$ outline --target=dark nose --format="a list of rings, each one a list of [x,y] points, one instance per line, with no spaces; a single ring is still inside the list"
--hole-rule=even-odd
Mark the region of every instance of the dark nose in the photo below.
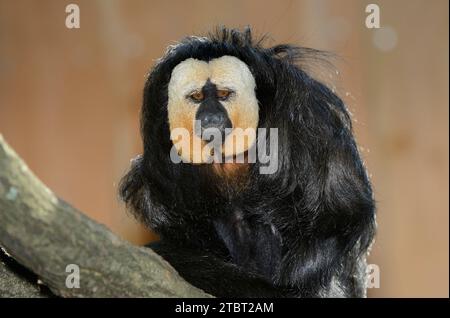
[[[226,112],[222,111],[201,111],[197,113],[196,120],[200,121],[200,125],[196,129],[196,134],[204,140],[209,142],[212,141],[212,138],[217,138],[217,130],[220,134],[221,142],[223,142],[227,133],[226,128],[232,128],[231,122],[228,117]]]
[[[215,140],[218,142],[223,142],[225,135],[225,131],[227,118],[225,114],[221,112],[216,113],[208,112],[204,112],[198,115],[196,120],[200,120],[200,125],[201,129],[200,130],[201,138],[207,142],[211,142],[214,137],[217,138],[217,130],[220,135],[220,140]]]
[[[229,118],[226,110],[222,104],[213,98],[208,98],[203,102],[202,102],[197,111],[195,120],[200,121],[196,123],[196,134],[204,140],[210,141],[211,138],[217,138],[211,135],[217,135],[217,130],[220,134],[223,143],[226,133],[227,133],[226,128],[231,128],[232,124]]]
[[[225,123],[226,119],[223,113],[222,112],[216,113],[211,113],[207,112],[198,117],[201,122],[201,125],[202,129],[212,128],[216,128],[222,131],[225,127]]]

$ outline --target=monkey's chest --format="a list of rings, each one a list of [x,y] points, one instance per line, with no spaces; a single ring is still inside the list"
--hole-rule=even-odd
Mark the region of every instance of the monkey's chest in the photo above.
[[[241,209],[236,209],[223,218],[214,222],[216,231],[228,250],[232,262],[246,270],[259,274],[271,280],[275,277],[280,265],[281,255],[281,240],[278,234],[272,225],[266,223],[258,217],[253,216],[249,217]]]

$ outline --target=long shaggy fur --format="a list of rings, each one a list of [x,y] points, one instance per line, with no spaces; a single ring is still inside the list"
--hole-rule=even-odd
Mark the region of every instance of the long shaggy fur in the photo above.
[[[121,182],[120,195],[137,218],[160,235],[161,241],[150,246],[170,262],[191,283],[217,296],[358,297],[365,295],[365,255],[374,235],[375,223],[375,212],[371,186],[352,134],[351,120],[342,100],[325,85],[311,77],[299,65],[322,54],[318,51],[289,45],[278,45],[267,48],[259,41],[253,40],[249,29],[244,31],[221,29],[206,37],[189,37],[168,49],[149,74],[145,87],[141,118],[141,126],[144,149],[143,155],[135,159],[130,170]],[[214,173],[210,165],[173,164],[169,155],[172,146],[167,119],[167,88],[172,69],[188,57],[207,61],[224,55],[235,56],[247,64],[256,81],[256,95],[259,102],[259,128],[278,128],[279,140],[279,168],[275,174],[259,174],[259,163],[251,164],[248,173],[238,177],[244,180],[227,180]]]

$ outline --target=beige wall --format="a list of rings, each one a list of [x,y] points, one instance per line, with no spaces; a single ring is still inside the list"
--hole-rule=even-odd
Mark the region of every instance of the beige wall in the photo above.
[[[350,0],[340,1],[102,1],[16,1],[0,0],[0,131],[42,180],[62,197],[132,242],[141,243],[150,240],[150,235],[127,216],[116,198],[117,182],[126,169],[130,158],[140,152],[141,146],[138,129],[138,113],[145,73],[169,44],[185,35],[202,33],[217,25],[240,26],[251,25],[260,34],[268,32],[276,42],[290,42],[336,52],[340,57],[335,62],[340,74],[329,70],[315,71],[335,87],[345,99],[354,116],[355,131],[373,180],[378,206],[379,233],[370,260],[381,268],[381,288],[369,291],[371,296],[448,296],[448,214],[449,210],[448,189],[448,4],[447,0],[419,1],[376,1],[380,6],[383,31],[375,31],[365,27],[365,5],[371,1]],[[81,11],[81,28],[76,30],[65,29],[65,6],[71,2],[79,4]]]

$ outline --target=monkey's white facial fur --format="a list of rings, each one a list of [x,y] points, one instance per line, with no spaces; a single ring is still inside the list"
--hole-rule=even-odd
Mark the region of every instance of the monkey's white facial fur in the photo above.
[[[200,115],[220,113],[221,119],[226,119],[227,127],[232,129],[225,139],[222,145],[222,153],[227,154],[237,155],[246,151],[254,144],[257,134],[246,134],[244,142],[235,142],[236,134],[244,130],[251,129],[256,133],[259,117],[258,103],[255,93],[255,80],[247,65],[236,57],[228,56],[223,56],[208,62],[190,58],[180,63],[173,69],[168,87],[168,120],[171,133],[176,129],[182,128],[189,132],[191,150],[186,155],[176,138],[173,142],[180,156],[186,162],[200,163],[205,162],[202,154],[196,153],[198,148],[192,146],[196,143],[201,144],[202,148],[207,147],[208,143],[195,133],[195,120],[201,118],[211,118]],[[202,125],[206,122],[202,120]]]

